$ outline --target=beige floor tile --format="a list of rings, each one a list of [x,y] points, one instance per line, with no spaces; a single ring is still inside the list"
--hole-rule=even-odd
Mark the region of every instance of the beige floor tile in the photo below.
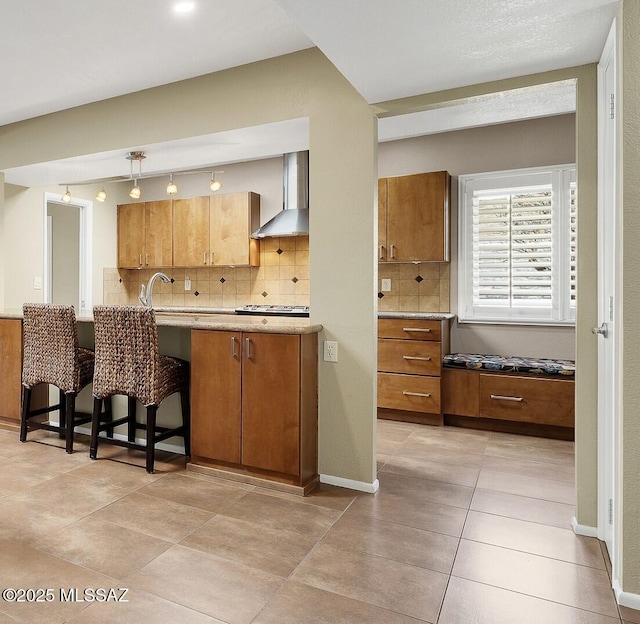
[[[458,485],[397,474],[381,471],[378,476],[381,492],[391,492],[395,495],[422,499],[438,503],[464,508],[468,508],[473,494],[473,488]]]
[[[144,451],[138,450],[134,450],[110,444],[106,441],[99,444],[97,460],[92,460],[97,462],[108,461],[113,461],[125,464],[139,467],[145,470],[146,457]],[[183,455],[167,451],[157,450],[155,456],[154,469],[154,473],[165,473],[179,471],[184,471],[188,458]]]
[[[132,588],[139,588],[215,618],[220,619],[231,624],[249,624],[284,582],[282,578],[233,562],[224,560],[196,550],[176,545],[130,577],[128,581]]]
[[[602,541],[599,541],[600,546],[607,571],[610,579],[611,579],[612,575],[612,569],[611,562],[606,542]]]
[[[241,498],[248,492],[242,484],[236,486],[233,482],[216,479],[201,479],[193,478],[179,474],[168,474],[163,478],[140,489],[139,492],[181,504],[215,513],[221,511]]]
[[[260,526],[277,530],[283,529],[290,533],[312,539],[319,539],[336,520],[340,516],[340,512],[291,500],[287,500],[272,496],[256,493],[248,493],[245,497],[222,511],[221,514],[227,517],[247,521]]]
[[[640,624],[640,610],[633,609],[619,605],[619,610],[622,620],[627,624]]]
[[[60,600],[60,589],[83,588],[116,588],[120,585],[118,581],[93,571],[67,562],[43,552],[11,540],[0,540],[0,571],[10,571],[10,584],[5,581],[2,585],[17,588],[49,588],[53,589],[54,600],[50,602],[2,602],[2,610],[9,615],[21,621],[31,624],[52,624],[63,623],[86,607],[86,603],[76,602],[64,602]]]
[[[520,551],[600,569],[606,569],[598,539],[576,535],[572,530],[548,526],[474,511],[469,511],[462,537],[466,539]]]
[[[265,488],[256,487],[254,491],[261,494],[274,496],[295,502],[302,503],[339,511],[345,511],[358,495],[357,491],[345,488],[330,485],[323,483],[319,483],[317,487],[307,496],[302,497],[296,494],[291,494]]]
[[[113,624],[117,623],[164,624],[225,624],[222,620],[218,620],[183,606],[148,593],[139,589],[131,589],[126,596],[127,602],[118,603],[114,602],[91,604],[78,615],[68,621],[73,624]]]
[[[520,476],[545,479],[566,482],[571,484],[575,484],[575,467],[570,464],[551,464],[547,462],[533,461],[517,458],[506,458],[489,455],[485,455],[482,465],[483,469],[502,472]]]
[[[1,611],[0,612],[0,624],[15,624],[20,621],[18,620],[13,618],[7,614]]]
[[[384,455],[393,455],[400,450],[404,442],[398,441],[388,440],[384,438],[378,438],[376,446],[376,453]]]
[[[39,549],[78,565],[86,567],[116,579],[123,579],[149,562],[173,545],[172,542],[164,541],[90,516],[41,539],[34,546]]]
[[[474,487],[480,471],[479,468],[473,468],[442,463],[428,459],[428,453],[425,458],[404,457],[399,454],[390,458],[381,470],[381,472],[390,472],[396,474],[421,478],[470,487]]]
[[[499,433],[492,433],[491,438],[486,448],[486,454],[501,457],[509,457],[534,461],[574,465],[574,442],[567,441]]]
[[[221,558],[240,563],[284,578],[288,577],[318,541],[316,539],[262,526],[234,518],[228,518],[220,515],[213,518],[184,539],[180,544]]]
[[[415,429],[415,425],[410,425],[407,423],[379,420],[377,423],[377,434],[378,440],[383,440],[395,442],[405,442],[407,439]]]
[[[364,515],[388,522],[458,537],[461,535],[467,512],[466,509],[437,503],[409,496],[399,496],[390,492],[379,492],[375,495],[360,495],[344,515]]]
[[[427,459],[427,460],[444,464],[472,468],[480,468],[484,459],[484,455],[480,453],[471,453],[457,449],[449,449],[443,448],[433,445],[429,445],[419,442],[409,441],[405,443],[397,454],[397,456],[409,458]]]
[[[360,601],[293,581],[288,581],[263,610],[253,622],[253,624],[418,624],[415,619]]]
[[[527,497],[573,505],[575,501],[575,488],[573,484],[557,481],[520,476],[516,478],[512,474],[482,469],[477,484],[477,488],[492,490]]]
[[[351,552],[320,544],[310,554],[297,569],[291,579],[396,612],[435,623],[449,576],[441,573],[362,553]]]
[[[212,518],[214,514],[204,510],[197,509],[138,492],[135,492],[94,513],[92,517],[143,533],[152,537],[173,542],[178,542]]]
[[[618,619],[578,609],[565,605],[490,586],[459,578],[452,577],[448,586],[438,624],[615,624],[620,623]]]
[[[96,461],[85,466],[72,470],[69,474],[88,480],[100,486],[107,485],[115,486],[129,490],[133,490],[149,484],[163,477],[163,473],[148,474],[145,470],[141,470],[138,466],[134,466],[113,461]]]
[[[331,546],[335,548],[366,553],[448,574],[452,567],[459,540],[454,537],[386,522],[365,516],[345,515],[332,527],[322,540],[322,544]]]
[[[434,432],[417,431],[412,433],[406,443],[412,447],[416,444],[420,444],[429,449],[445,450],[478,455],[484,454],[488,441],[488,437],[470,435],[465,433],[461,434],[457,432],[450,433],[446,432],[439,432],[439,430],[434,428]]]
[[[379,454],[378,452],[377,457],[377,464],[376,468],[377,472],[379,472],[387,462],[389,460],[391,456],[387,455]]]
[[[567,529],[571,528],[572,518],[575,514],[575,509],[573,505],[548,501],[495,491],[476,488],[471,505],[472,510],[553,526]]]
[[[460,544],[453,570],[453,576],[460,577],[490,585],[613,617],[617,616],[617,607],[606,571],[494,546],[470,541],[463,539]]]
[[[31,465],[24,462],[18,462],[13,459],[0,460],[0,473],[6,475],[0,486],[0,494],[5,494],[18,492],[51,479],[57,475],[49,471],[45,465],[37,466]]]

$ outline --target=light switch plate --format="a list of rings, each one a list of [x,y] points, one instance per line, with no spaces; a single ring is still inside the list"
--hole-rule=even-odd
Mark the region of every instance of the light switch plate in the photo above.
[[[391,279],[382,279],[381,282],[381,291],[384,292],[389,292],[392,290],[391,283]]]
[[[38,276],[34,276],[33,281],[33,288],[37,290],[41,290],[43,286],[42,285],[42,277]]]
[[[184,282],[184,290],[186,291],[190,291],[191,289],[191,280],[188,278],[186,278]]]

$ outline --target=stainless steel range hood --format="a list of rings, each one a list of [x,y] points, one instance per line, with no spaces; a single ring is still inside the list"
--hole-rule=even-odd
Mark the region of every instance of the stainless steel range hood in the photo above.
[[[284,209],[252,234],[252,238],[279,237],[287,237],[309,234],[308,197],[309,170],[308,165],[309,151],[304,151],[284,154],[283,179],[283,201]]]

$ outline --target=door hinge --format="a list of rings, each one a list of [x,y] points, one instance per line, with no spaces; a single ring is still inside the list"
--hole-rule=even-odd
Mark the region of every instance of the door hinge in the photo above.
[[[608,505],[608,520],[609,524],[613,524],[613,500],[609,498]]]
[[[610,119],[614,119],[615,117],[615,94],[611,92],[610,97],[610,109],[609,113]]]

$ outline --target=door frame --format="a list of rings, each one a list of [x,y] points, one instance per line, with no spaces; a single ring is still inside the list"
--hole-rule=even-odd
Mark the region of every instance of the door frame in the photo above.
[[[621,363],[621,299],[620,270],[621,262],[620,235],[621,213],[619,180],[620,158],[618,145],[620,114],[619,100],[620,94],[617,64],[617,49],[616,20],[614,19],[598,65],[598,285],[598,324],[613,323],[613,336],[609,339],[598,336],[598,518],[597,537],[607,543],[612,566],[612,586],[620,586],[620,549],[622,494],[620,483],[620,467]],[[612,310],[603,289],[606,278],[604,267],[605,258],[613,267]],[[605,68],[612,63],[614,73],[614,98],[612,106],[605,84]],[[611,174],[605,178],[605,141],[613,141],[612,153]],[[612,349],[612,367],[604,355],[603,340],[610,340],[608,347]],[[613,211],[608,200],[613,196]],[[612,111],[614,124],[609,124]],[[611,397],[611,401],[607,403],[607,396]]]
[[[47,218],[48,203],[55,203],[65,206],[72,205],[79,208],[80,214],[80,234],[78,243],[80,264],[79,281],[79,294],[80,310],[75,311],[80,315],[87,311],[91,311],[93,302],[92,295],[92,258],[93,254],[92,243],[93,219],[93,201],[75,198],[69,203],[63,202],[62,195],[45,191],[43,199],[43,221],[44,225],[43,256],[43,299],[44,303],[50,303],[51,286],[50,282],[51,268],[51,242],[48,235]]]

